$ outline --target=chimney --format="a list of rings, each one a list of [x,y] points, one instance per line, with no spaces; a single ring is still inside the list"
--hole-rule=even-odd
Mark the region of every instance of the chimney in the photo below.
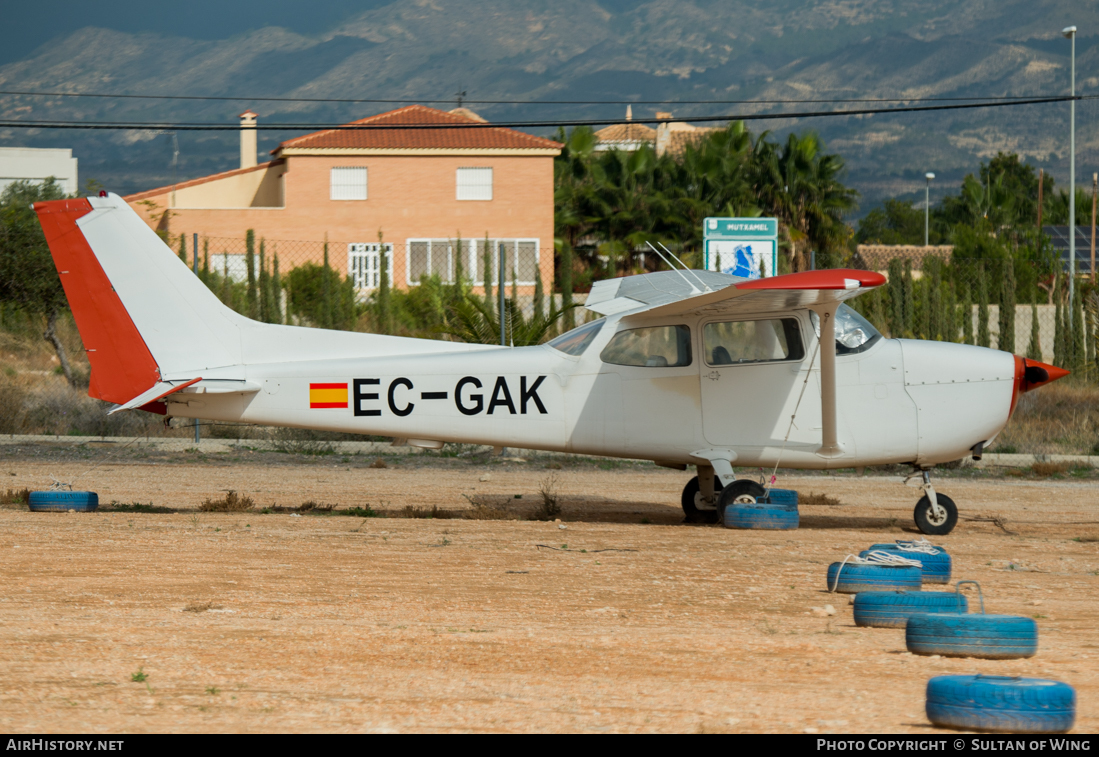
[[[256,120],[259,115],[249,110],[239,115],[240,121],[240,168],[250,168],[257,166],[257,147]]]
[[[632,121],[632,105],[628,104],[626,112],[626,122]]]
[[[655,115],[659,122],[656,129],[656,139],[655,150],[658,157],[663,156],[669,147],[670,137],[670,128],[669,123],[672,117],[672,112],[656,112]]]

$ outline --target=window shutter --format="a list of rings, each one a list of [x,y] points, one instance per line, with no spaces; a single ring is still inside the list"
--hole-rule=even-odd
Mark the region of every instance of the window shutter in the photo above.
[[[333,167],[330,172],[330,200],[366,200],[368,196],[368,184],[367,167]]]

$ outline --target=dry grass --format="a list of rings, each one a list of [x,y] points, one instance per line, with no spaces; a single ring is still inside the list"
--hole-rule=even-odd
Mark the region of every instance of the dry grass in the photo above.
[[[1047,477],[1065,473],[1072,467],[1066,463],[1042,462],[1035,462],[1031,467],[1031,472],[1038,476]]]
[[[547,521],[556,519],[561,513],[561,507],[558,500],[557,487],[557,476],[554,472],[540,482],[539,492],[542,500],[532,516],[535,520]]]
[[[3,495],[0,495],[0,504],[29,504],[30,489],[22,488],[24,489],[7,489]]]
[[[1063,380],[1021,396],[1013,418],[995,442],[990,452],[1012,452],[1030,454],[1052,454],[1099,455],[1099,387]]]
[[[415,507],[410,505],[390,515],[390,517],[399,517],[417,519],[451,519],[457,517],[454,513],[448,510],[442,509],[434,505],[430,508],[424,507]]]
[[[255,505],[254,499],[246,495],[239,495],[234,491],[229,490],[223,498],[219,499],[206,499],[199,507],[199,511],[210,512],[235,512],[248,511],[253,509]]]
[[[191,602],[183,608],[184,612],[200,613],[212,609],[216,609],[214,605],[210,602]]]
[[[462,494],[469,501],[471,508],[466,515],[466,519],[477,520],[506,520],[512,517],[507,508],[506,503],[502,504],[487,497],[477,496],[472,497]]]
[[[334,510],[335,506],[331,504],[321,504],[311,500],[301,504],[298,508],[298,512],[304,513],[309,512],[330,512]]]
[[[836,506],[840,505],[840,500],[823,493],[818,493],[810,492],[805,495],[799,494],[798,499],[799,505],[815,505]]]

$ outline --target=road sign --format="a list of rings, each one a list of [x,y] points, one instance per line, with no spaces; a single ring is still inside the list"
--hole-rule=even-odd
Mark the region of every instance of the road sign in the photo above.
[[[751,279],[775,275],[777,266],[777,238],[778,224],[776,218],[705,218],[704,223],[704,240],[705,266],[707,270],[718,271]]]

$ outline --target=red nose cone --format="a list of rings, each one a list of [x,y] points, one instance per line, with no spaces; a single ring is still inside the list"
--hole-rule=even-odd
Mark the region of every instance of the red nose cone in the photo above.
[[[1009,415],[1014,411],[1019,395],[1053,382],[1070,374],[1068,370],[1015,355],[1015,377],[1014,388]]]
[[[1016,356],[1016,381],[1021,380],[1020,392],[1027,392],[1053,382],[1068,375],[1070,371],[1054,366]]]

